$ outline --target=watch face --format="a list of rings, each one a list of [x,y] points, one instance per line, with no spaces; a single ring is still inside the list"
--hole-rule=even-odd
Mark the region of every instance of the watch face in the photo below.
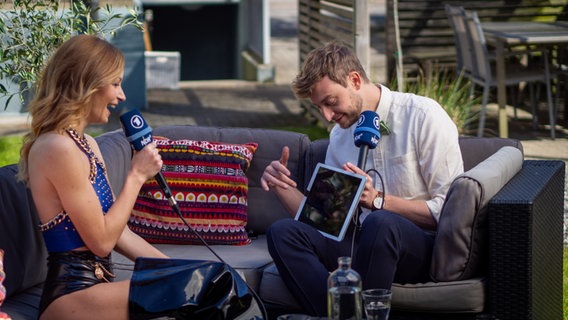
[[[375,209],[382,209],[383,198],[378,196],[379,197],[376,197],[373,201],[373,205]]]

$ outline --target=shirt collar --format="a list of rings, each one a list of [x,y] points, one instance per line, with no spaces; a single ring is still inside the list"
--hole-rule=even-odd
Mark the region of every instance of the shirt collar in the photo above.
[[[379,102],[377,106],[376,111],[379,116],[381,120],[385,120],[386,122],[387,117],[390,112],[392,97],[392,92],[387,87],[380,84],[378,86],[380,87],[381,91],[381,96]]]

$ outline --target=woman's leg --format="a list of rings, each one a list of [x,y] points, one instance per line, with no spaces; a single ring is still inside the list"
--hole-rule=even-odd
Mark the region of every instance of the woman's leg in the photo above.
[[[96,319],[100,320],[107,319],[111,320],[128,319],[128,303],[130,280],[115,282],[97,284],[88,288],[64,295],[58,298],[51,303],[40,316],[40,320],[59,319],[57,320],[74,319]]]

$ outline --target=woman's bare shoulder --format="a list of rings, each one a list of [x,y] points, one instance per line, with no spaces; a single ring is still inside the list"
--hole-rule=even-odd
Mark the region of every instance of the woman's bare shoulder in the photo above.
[[[69,152],[69,150],[74,149],[75,144],[68,136],[54,132],[50,132],[43,134],[37,138],[32,147],[30,153],[34,152],[42,153]]]

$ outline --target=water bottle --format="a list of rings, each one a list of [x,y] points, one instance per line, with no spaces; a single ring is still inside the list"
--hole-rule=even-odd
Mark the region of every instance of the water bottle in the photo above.
[[[362,306],[361,295],[362,283],[360,275],[356,271],[351,268],[351,257],[338,257],[338,268],[328,277],[328,318],[334,320],[345,320],[347,319],[362,320]]]

